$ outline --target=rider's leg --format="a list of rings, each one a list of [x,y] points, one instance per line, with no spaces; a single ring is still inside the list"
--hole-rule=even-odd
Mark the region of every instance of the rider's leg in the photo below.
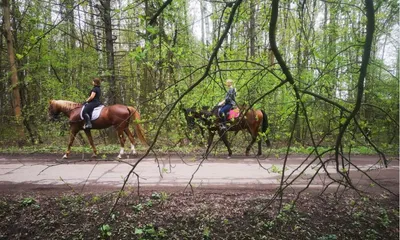
[[[221,129],[224,130],[226,129],[226,125],[228,112],[229,112],[232,106],[231,104],[227,104],[223,106],[220,111],[220,116],[222,121],[221,122]]]
[[[91,104],[89,103],[85,105],[82,115],[85,121],[84,129],[88,129],[92,128],[90,113],[93,110]]]
[[[85,121],[84,129],[91,129],[92,127],[91,120],[89,114],[85,113],[84,115],[83,113],[83,117]]]

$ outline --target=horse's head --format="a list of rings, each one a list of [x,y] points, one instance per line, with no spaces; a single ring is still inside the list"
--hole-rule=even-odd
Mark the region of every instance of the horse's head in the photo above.
[[[48,113],[48,119],[51,121],[55,121],[59,119],[60,113],[61,113],[54,100],[52,100],[49,102]]]
[[[213,124],[217,117],[217,114],[213,114],[213,112],[211,111],[209,111],[209,107],[203,107],[201,111],[199,113],[199,118],[202,122],[204,124],[207,126],[209,126]]]
[[[215,119],[210,111],[208,111],[208,107],[202,107],[202,110],[198,111],[194,108],[183,108],[182,111],[184,112],[186,121],[189,129],[193,129],[195,127],[196,123],[204,127],[210,126]]]
[[[48,113],[49,119],[53,121],[58,119],[61,112],[62,113],[69,117],[70,117],[71,113],[75,112],[73,111],[82,107],[82,104],[70,101],[64,100],[51,100],[49,103]]]
[[[187,124],[189,129],[193,129],[195,126],[195,119],[200,117],[200,115],[196,110],[195,108],[182,108],[182,110],[184,113]]]

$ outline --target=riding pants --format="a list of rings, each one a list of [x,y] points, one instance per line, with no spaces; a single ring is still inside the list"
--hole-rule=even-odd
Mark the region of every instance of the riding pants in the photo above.
[[[219,115],[221,118],[224,124],[227,120],[227,118],[228,114],[232,107],[232,104],[225,104],[219,111]]]
[[[101,105],[101,103],[97,102],[90,102],[86,104],[85,103],[82,115],[88,114],[90,117],[91,119],[92,113],[94,109],[95,108]]]

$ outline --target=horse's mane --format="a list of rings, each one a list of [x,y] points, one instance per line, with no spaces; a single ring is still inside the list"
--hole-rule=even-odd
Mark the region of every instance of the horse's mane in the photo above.
[[[82,104],[70,101],[64,100],[52,100],[51,103],[58,107],[59,107],[60,111],[69,111],[78,107],[82,106]]]

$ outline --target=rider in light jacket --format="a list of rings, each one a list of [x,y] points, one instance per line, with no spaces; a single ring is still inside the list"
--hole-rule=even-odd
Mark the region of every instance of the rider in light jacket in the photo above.
[[[218,104],[218,106],[222,106],[221,107],[219,111],[219,115],[222,121],[221,122],[221,130],[226,130],[227,115],[232,108],[232,107],[236,105],[235,99],[236,95],[236,90],[233,86],[233,80],[229,79],[227,80],[226,81],[226,85],[228,88],[228,90],[225,99]]]

